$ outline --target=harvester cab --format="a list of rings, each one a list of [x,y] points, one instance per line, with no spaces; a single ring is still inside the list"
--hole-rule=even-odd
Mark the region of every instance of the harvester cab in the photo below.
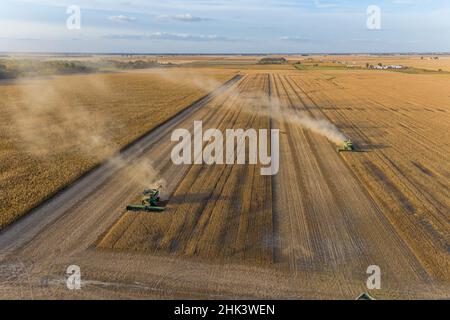
[[[160,192],[159,188],[157,189],[148,189],[144,190],[143,194],[144,196],[142,199],[142,205],[148,205],[157,206],[160,201]]]
[[[339,152],[350,152],[355,151],[355,148],[352,141],[349,139],[344,141],[342,146],[336,150]]]
[[[162,186],[157,187],[159,188],[153,189],[147,189],[143,191],[143,197],[141,203],[141,205],[128,205],[126,209],[129,211],[134,211],[157,212],[161,212],[165,210],[165,208],[161,206],[160,201],[160,192],[162,188]]]

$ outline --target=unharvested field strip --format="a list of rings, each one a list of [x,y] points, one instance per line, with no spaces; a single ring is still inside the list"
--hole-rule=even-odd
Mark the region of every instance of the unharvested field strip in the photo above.
[[[372,84],[370,85],[361,85],[360,88],[345,88],[345,95],[333,94],[334,102],[340,104],[354,105],[358,106],[356,111],[364,111],[366,107],[378,113],[377,122],[382,124],[381,128],[386,128],[395,127],[401,134],[408,135],[409,139],[413,140],[415,148],[420,146],[426,151],[432,146],[442,159],[445,160],[450,149],[448,145],[443,145],[441,140],[446,129],[447,124],[445,119],[448,118],[447,111],[442,110],[443,114],[438,117],[431,117],[439,107],[435,106],[435,110],[426,109],[433,97],[431,94],[425,96],[421,95],[416,96],[413,102],[404,101],[415,93],[408,89],[407,94],[399,95],[398,91],[382,89]],[[330,90],[330,85],[324,79],[317,79],[317,81],[305,83],[307,87],[315,86],[317,88],[311,92],[324,92],[324,96],[328,96],[332,92],[338,92],[335,90]],[[431,131],[435,131],[438,134],[437,138],[430,136]],[[442,99],[443,93],[439,95],[441,102],[438,106],[442,107]],[[418,114],[413,112],[422,112],[426,111],[426,114]],[[436,158],[428,158],[433,163]],[[350,108],[340,108],[340,110],[347,110]],[[361,95],[361,91],[364,91],[364,96]],[[429,156],[426,152],[423,156]],[[389,74],[384,76],[389,78]]]
[[[446,124],[442,122],[443,118],[437,119],[431,119],[425,114],[417,114],[417,112],[423,111],[427,108],[423,105],[429,103],[428,99],[421,97],[416,98],[419,102],[414,103],[405,101],[391,92],[374,87],[366,88],[365,92],[370,94],[370,98],[366,102],[371,109],[383,112],[386,112],[387,118],[385,122],[379,121],[388,128],[394,126],[391,124],[399,124],[396,127],[400,134],[407,135],[409,140],[412,142],[415,148],[413,152],[419,152],[424,151],[424,156],[427,156],[427,152],[431,147],[434,149],[433,156],[439,155],[444,161],[450,151],[450,147],[442,148],[439,138],[437,141],[434,137],[430,136],[430,128],[429,124],[433,122],[434,130],[438,131],[445,128]],[[395,111],[387,105],[403,105],[401,111]],[[427,160],[437,160],[431,157]],[[415,105],[417,109],[410,108]],[[374,96],[378,97],[376,99],[372,98]],[[427,122],[423,122],[426,118]]]
[[[412,170],[409,162],[409,168],[404,168],[407,172],[419,170],[427,174],[430,178],[430,182],[435,183],[439,183],[443,190],[448,190],[447,182],[450,177],[450,172],[444,169],[447,162],[444,155],[446,151],[440,149],[444,146],[440,138],[430,140],[424,136],[426,132],[417,137],[417,121],[421,126],[425,126],[420,122],[424,122],[424,117],[409,117],[406,124],[402,123],[398,121],[399,115],[390,108],[385,107],[381,105],[382,109],[377,107],[378,103],[372,99],[365,101],[359,97],[355,97],[355,93],[347,93],[346,97],[353,96],[352,100],[347,98],[349,104],[355,101],[360,105],[374,106],[370,110],[379,114],[380,111],[385,111],[387,120],[383,121],[377,118],[378,127],[385,128],[393,128],[396,124],[400,125],[395,127],[399,131],[395,136],[403,135],[408,137],[409,142],[414,142],[406,145],[396,145],[397,148],[400,147],[404,148],[410,146],[410,151],[407,152],[409,156],[420,155],[420,163],[414,162],[415,168]],[[428,125],[428,133],[431,129],[438,132],[443,131],[444,133],[445,129],[435,127],[435,122],[432,126]],[[371,143],[366,133],[366,140],[361,142],[370,148],[375,143]],[[441,191],[436,189],[433,196],[438,196],[442,195]],[[325,90],[324,92],[329,90],[326,85],[322,85],[320,90]],[[382,135],[385,139],[390,137],[385,134]],[[405,150],[401,150],[402,155],[406,154]],[[321,105],[327,104],[330,102],[322,102]],[[440,155],[440,159],[436,159],[436,155]],[[434,152],[427,152],[432,148]],[[337,110],[339,112],[345,111],[342,108],[341,111]],[[432,170],[432,172],[427,172],[427,170]],[[321,99],[321,96],[315,99]],[[336,101],[336,97],[332,98]],[[407,125],[408,122],[412,122],[408,125]],[[326,108],[322,108],[324,111]],[[351,114],[347,115],[351,117]],[[308,85],[311,86],[310,82]]]
[[[420,153],[423,152],[424,156],[427,156],[431,154],[435,154],[436,153],[429,152],[429,147],[425,149],[420,151],[418,149],[416,153]],[[365,139],[366,138],[364,142],[370,149],[370,141],[369,137],[366,136],[368,135],[364,135]],[[417,142],[416,141],[420,144],[419,142],[421,139],[414,140],[414,137],[412,137],[409,135],[408,134],[408,139],[413,139],[413,142]],[[437,162],[435,161],[428,161],[426,162],[430,164],[428,165],[432,165],[433,162]],[[388,128],[390,127],[386,124],[383,124],[384,127]],[[368,104],[369,106],[371,103],[371,101],[369,101]],[[361,101],[361,104],[365,102]],[[362,147],[364,148],[364,144]],[[416,144],[415,147],[416,148],[417,148]],[[444,178],[443,175],[442,178]],[[374,112],[376,111],[375,109]],[[380,122],[382,123],[381,120]],[[338,110],[337,112],[339,112]],[[347,121],[346,119],[345,121]],[[380,152],[382,152],[381,150]]]
[[[439,196],[441,200],[448,202],[448,198],[444,194],[448,187],[445,187],[447,174],[445,169],[446,163],[445,158],[436,159],[435,147],[429,146],[425,149],[421,150],[417,146],[422,139],[422,138],[414,140],[414,137],[409,134],[407,136],[410,143],[416,151],[416,152],[408,154],[402,153],[396,151],[395,149],[405,147],[392,141],[394,148],[385,149],[387,153],[398,152],[393,156],[395,156],[396,161],[395,165],[389,157],[393,158],[391,153],[388,157],[383,148],[377,152],[379,156],[383,156],[385,159],[384,161],[397,171],[397,175],[402,175],[406,181],[410,181],[409,188],[416,188],[414,187],[423,177],[423,173],[425,173],[428,168],[417,168],[418,164],[411,159],[418,158],[413,156],[418,154],[420,158],[425,157],[429,157],[426,159],[420,159],[415,161],[427,162],[427,167],[432,168],[433,172],[428,172],[427,177],[434,176],[433,179],[428,179],[431,184],[431,186],[437,183],[443,188],[434,188],[429,190],[433,192],[433,195],[430,194],[428,188],[424,188],[419,192],[435,205],[438,210],[435,212],[439,213],[439,207],[444,210],[441,217],[442,221],[448,220],[445,216],[445,209],[449,205],[441,204],[432,199]],[[369,137],[364,132],[360,131],[360,135],[369,141]],[[440,168],[441,174],[438,173],[438,168],[433,166],[438,164]],[[427,204],[426,200],[422,199],[422,203]],[[399,134],[394,135],[401,137],[403,136]],[[397,128],[392,127],[391,130],[395,130]],[[415,128],[412,124],[410,127]],[[433,148],[433,152],[429,151]],[[430,157],[434,154],[434,158]],[[410,170],[412,166],[414,170]],[[371,105],[370,101],[368,105]],[[432,206],[430,209],[434,209]]]
[[[378,215],[379,220],[385,227],[388,233],[397,241],[397,245],[405,256],[415,265],[415,272],[423,279],[428,279],[426,272],[418,263],[413,255],[400,237],[387,221],[385,216],[381,214],[377,207],[375,211]],[[293,89],[295,87],[294,91],[310,114],[312,116],[316,118],[327,118],[327,116],[322,112],[320,108],[304,91],[291,77],[289,81]],[[348,207],[348,203],[345,203],[345,195],[339,187],[339,183],[333,186],[332,191],[336,198],[336,202],[340,204],[343,208]],[[336,180],[330,178],[330,176],[326,176],[328,180],[328,185],[332,187]],[[349,173],[356,178],[355,181],[359,181],[356,175],[349,171]],[[322,159],[317,153],[315,150],[317,160],[318,159]],[[333,172],[339,172],[338,168],[334,168]],[[363,238],[364,234],[360,234],[357,238]],[[358,230],[355,225],[350,228]],[[322,169],[325,165],[321,163],[320,165]],[[358,210],[355,206],[352,210]],[[314,141],[314,139],[307,139],[310,141]],[[303,98],[300,94],[304,94]],[[316,149],[314,146],[312,150]],[[365,192],[365,189],[361,190]],[[370,197],[368,200],[372,200]],[[364,210],[358,209],[362,211]]]
[[[361,130],[361,134],[365,137],[363,138],[366,138],[364,142],[365,145],[366,143],[369,148],[370,148],[370,139],[366,136],[368,135],[364,135],[364,132],[363,134]],[[344,121],[348,122],[348,119],[346,118],[345,117]],[[362,145],[362,148],[364,148],[364,145]],[[382,153],[382,151],[379,152]],[[418,153],[420,153],[419,150]],[[338,110],[337,112],[339,112]],[[424,151],[426,151],[425,149]]]
[[[354,170],[382,209],[384,214],[391,222],[411,247],[416,255],[427,268],[429,272],[442,279],[446,279],[448,275],[448,254],[447,250],[449,229],[448,219],[442,210],[448,207],[448,197],[440,196],[442,191],[437,188],[429,188],[437,182],[428,179],[428,188],[418,188],[419,184],[415,181],[422,179],[420,174],[410,170],[411,164],[405,161],[410,161],[410,156],[405,154],[396,156],[388,149],[377,149],[364,154],[360,154],[356,157],[344,156],[346,160]],[[339,123],[350,125],[356,141],[364,141],[367,145],[381,143],[372,135],[372,139],[358,127],[360,122],[359,114],[352,112],[347,112],[335,104],[336,94],[328,97],[326,88],[321,88],[322,95],[313,94],[318,106],[325,104],[335,106],[322,111]],[[356,100],[360,105],[364,105],[371,109],[373,114],[379,114],[379,107],[371,108],[372,103],[363,100],[358,96]],[[312,88],[311,82],[303,81],[303,87]],[[391,132],[398,127],[390,125],[387,129]],[[428,149],[422,152],[433,154],[434,150]],[[402,146],[391,139],[394,147]],[[373,117],[374,123],[379,123],[378,117]],[[432,199],[436,197],[440,198],[443,203]],[[427,161],[430,165],[437,162],[435,157],[433,162]],[[415,143],[407,137],[409,143]]]

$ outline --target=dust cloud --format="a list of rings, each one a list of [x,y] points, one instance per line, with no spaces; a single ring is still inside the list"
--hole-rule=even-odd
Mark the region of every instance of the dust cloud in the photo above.
[[[129,161],[119,154],[118,156],[111,158],[107,161],[107,165],[111,166],[117,169],[122,169],[122,171],[128,181],[132,181],[133,184],[138,186],[142,189],[153,188],[157,188],[161,187],[161,196],[162,200],[166,200],[165,197],[168,196],[164,193],[164,189],[168,186],[166,179],[160,177],[160,174],[151,160],[147,159],[141,159],[134,161],[131,166]]]
[[[10,106],[11,135],[18,137],[15,141],[31,155],[37,157],[56,156],[56,162],[58,156],[69,155],[78,160],[83,161],[93,160],[98,163],[110,158],[109,163],[119,169],[124,169],[130,180],[145,187],[161,184],[166,185],[166,181],[159,179],[159,174],[150,160],[130,165],[121,156],[115,155],[119,147],[114,141],[114,129],[123,125],[120,120],[96,109],[94,104],[85,102],[83,95],[77,96],[73,92],[83,93],[83,88],[87,88],[101,99],[112,91],[102,77],[90,76],[85,76],[81,85],[79,81],[73,83],[64,78],[46,81],[31,79],[18,80],[19,95]],[[326,137],[335,144],[340,144],[347,139],[338,129],[335,125],[324,119],[316,119],[300,112],[288,109],[275,97],[269,97],[266,92],[244,92],[235,86],[228,88],[230,94],[224,105],[231,108],[244,104],[243,112],[256,112],[270,117],[278,121],[291,123]],[[220,82],[210,77],[196,74],[194,70],[190,71],[176,72],[165,69],[157,70],[153,69],[151,74],[156,74],[166,81],[178,83],[189,78],[189,84],[207,92],[212,92],[221,86]],[[71,85],[82,86],[73,90]]]
[[[197,88],[205,92],[205,94],[212,92],[221,86],[223,83],[211,77],[204,75],[199,74],[198,71],[192,70],[182,70],[184,71],[176,70],[174,71],[169,69],[159,68],[161,69],[156,68],[151,71],[152,75],[157,75],[162,79],[169,82],[176,83],[189,83],[190,86]]]
[[[344,141],[348,139],[334,124],[324,118],[320,119],[317,119],[310,116],[304,111],[295,111],[291,109],[286,109],[278,98],[272,97],[267,97],[267,93],[262,99],[262,106],[265,107],[265,113],[270,117],[275,120],[288,123],[299,126],[305,129],[325,137],[330,141],[340,146]]]
[[[165,185],[165,181],[161,180],[157,171],[150,161],[142,161],[135,163],[126,160],[116,152],[120,147],[116,141],[117,137],[116,128],[124,125],[120,120],[96,109],[95,103],[85,101],[83,94],[85,88],[96,95],[95,102],[107,97],[112,91],[102,77],[93,76],[83,76],[82,81],[73,81],[69,78],[58,78],[46,80],[38,79],[22,79],[16,81],[18,90],[17,98],[8,107],[8,117],[11,122],[8,133],[16,142],[17,147],[31,156],[43,160],[53,159],[58,162],[60,158],[68,157],[74,161],[89,163],[99,163],[107,160],[108,165],[113,169],[123,169],[129,180],[145,188],[160,184]]]
[[[325,137],[330,141],[337,145],[342,145],[342,143],[349,139],[332,123],[325,118],[317,119],[312,117],[305,111],[289,109],[276,97],[271,97],[265,92],[240,93],[235,89],[236,92],[232,92],[233,99],[229,99],[228,101],[232,101],[236,98],[237,103],[233,103],[225,102],[225,106],[229,108],[237,108],[239,105],[244,106],[241,112],[257,113],[262,116],[266,116],[274,120],[285,123],[289,123],[300,127]]]
[[[269,97],[266,92],[240,92],[238,88],[232,87],[229,93],[230,98],[225,104],[226,107],[233,108],[240,104],[245,106],[242,112],[256,112],[262,115],[267,116],[275,120],[296,125],[325,137],[330,141],[337,145],[342,145],[342,143],[348,139],[334,124],[324,118],[318,119],[312,117],[305,113],[298,112],[286,108],[277,97]],[[167,72],[167,70],[162,70],[157,74],[166,80],[173,82],[178,82],[184,79],[188,78],[191,84],[196,87],[207,92],[211,92],[218,88],[221,84],[213,79],[206,77],[200,77],[195,71],[179,73]],[[229,101],[237,101],[237,104],[230,105]]]

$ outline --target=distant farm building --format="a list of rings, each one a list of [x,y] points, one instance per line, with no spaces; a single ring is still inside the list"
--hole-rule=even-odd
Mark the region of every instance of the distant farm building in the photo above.
[[[367,68],[372,69],[380,70],[397,69],[404,69],[405,67],[401,65],[377,65],[375,66],[371,65]]]

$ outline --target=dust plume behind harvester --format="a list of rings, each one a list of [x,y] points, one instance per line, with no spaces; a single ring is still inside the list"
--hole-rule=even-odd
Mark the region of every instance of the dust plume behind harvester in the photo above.
[[[134,211],[141,212],[139,211],[148,212],[161,212],[166,209],[161,205],[161,198],[160,194],[162,187],[161,185],[154,189],[147,189],[143,191],[143,197],[140,205],[127,205],[126,210],[130,211]]]

